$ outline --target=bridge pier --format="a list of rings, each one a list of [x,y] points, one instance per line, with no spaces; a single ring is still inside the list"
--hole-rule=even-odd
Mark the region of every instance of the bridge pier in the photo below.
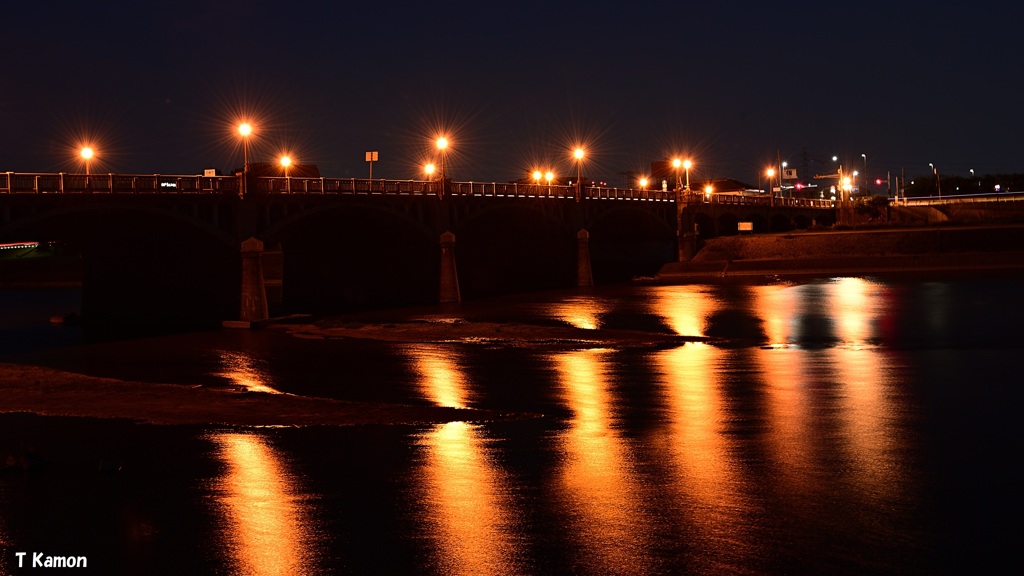
[[[454,249],[455,243],[455,235],[449,231],[445,231],[440,238],[441,253],[440,270],[440,278],[439,303],[457,303],[461,302],[461,297],[458,279]]]
[[[242,267],[241,286],[241,298],[239,318],[239,324],[248,325],[269,319],[268,305],[262,267],[263,242],[251,236],[241,244]],[[224,323],[229,326],[235,323]]]

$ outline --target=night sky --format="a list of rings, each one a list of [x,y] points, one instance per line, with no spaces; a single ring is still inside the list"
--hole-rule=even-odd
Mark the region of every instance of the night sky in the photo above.
[[[228,173],[244,162],[235,124],[244,117],[253,121],[252,160],[269,162],[286,150],[301,164],[316,164],[325,177],[368,177],[364,151],[380,151],[374,178],[422,179],[421,165],[434,154],[433,139],[443,131],[451,142],[447,174],[455,180],[506,181],[524,177],[536,166],[575,175],[570,149],[579,142],[588,150],[584,172],[592,178],[623,186],[623,171],[647,171],[652,161],[677,155],[694,159],[693,178],[733,177],[751,183],[779,156],[801,174],[834,172],[833,154],[849,169],[861,169],[872,179],[905,169],[908,178],[931,173],[930,162],[944,175],[1024,172],[1024,6],[1007,2],[614,2],[285,2],[200,0],[80,2],[21,0],[5,4],[0,32],[0,171],[84,171],[75,150],[86,142],[96,149],[92,172],[195,174],[212,167]]]

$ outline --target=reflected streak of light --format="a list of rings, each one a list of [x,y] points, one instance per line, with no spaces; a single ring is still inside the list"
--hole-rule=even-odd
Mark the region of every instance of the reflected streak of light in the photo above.
[[[573,298],[554,306],[553,311],[554,316],[575,327],[588,330],[596,330],[601,327],[600,316],[607,311],[606,305],[598,300],[584,298]]]
[[[244,352],[228,351],[221,350],[219,354],[222,371],[216,375],[229,379],[237,385],[243,387],[250,392],[259,392],[275,394],[281,394],[282,392],[274,388],[268,383],[271,379],[264,369],[260,367],[260,362]]]
[[[513,509],[505,496],[508,492],[508,482],[487,457],[485,444],[479,433],[479,428],[464,422],[451,422],[437,426],[422,436],[419,443],[428,449],[423,475],[425,479],[425,501],[428,507],[427,515],[433,525],[432,535],[437,535],[438,560],[444,574],[510,574],[520,572],[515,565],[514,537],[509,510]],[[412,360],[422,394],[436,405],[465,408],[468,394],[466,381],[453,346],[411,345],[405,350]]]
[[[657,288],[652,312],[664,318],[668,326],[680,336],[705,336],[706,318],[717,308],[717,304],[705,288],[694,286],[669,286]]]
[[[753,309],[757,311],[762,319],[769,345],[773,347],[783,347],[793,342],[793,333],[792,329],[795,322],[796,311],[799,306],[800,291],[789,287],[782,287],[773,285],[755,287],[752,292],[755,298],[755,305]]]
[[[417,344],[406,347],[406,353],[413,363],[413,368],[417,375],[420,390],[424,397],[439,406],[445,407],[466,408],[468,392],[465,379],[458,365],[458,353],[452,346]]]
[[[220,433],[209,436],[217,448],[218,454],[227,466],[227,471],[219,483],[220,495],[218,499],[222,505],[229,529],[226,535],[227,546],[235,562],[237,573],[249,576],[298,575],[312,574],[311,533],[300,498],[295,495],[296,490],[277,454],[261,437],[251,434]]]
[[[776,469],[781,478],[780,482],[789,487],[786,493],[808,494],[813,490],[815,480],[811,475],[821,464],[816,458],[818,452],[815,448],[819,436],[816,432],[814,416],[811,407],[814,403],[806,384],[815,379],[814,372],[816,365],[808,360],[816,353],[807,350],[793,347],[784,349],[762,349],[755,352],[761,373],[771,376],[770,380],[764,382],[768,428],[767,442],[771,451],[770,455],[777,463]]]
[[[600,571],[622,574],[647,574],[646,563],[648,546],[645,538],[647,521],[641,511],[638,484],[629,471],[630,456],[624,441],[616,432],[612,425],[613,402],[602,366],[609,351],[596,349],[561,353],[554,357],[566,403],[574,414],[565,442],[565,467],[562,477],[567,499],[579,516],[574,527],[582,534],[577,540],[588,544],[590,553],[600,564]]]
[[[514,559],[523,556],[514,549],[517,541],[511,515],[512,503],[508,501],[508,481],[486,457],[486,447],[477,427],[464,422],[452,422],[437,426],[423,436],[419,442],[428,448],[428,456],[424,469],[426,497],[429,518],[433,527],[431,534],[437,537],[438,561],[444,574],[514,574],[523,572]]]
[[[725,415],[717,377],[722,351],[710,345],[697,343],[663,351],[657,355],[657,361],[666,376],[662,384],[669,410],[673,441],[670,448],[673,460],[682,477],[678,484],[685,493],[699,502],[706,515],[696,519],[707,531],[722,534],[728,533],[730,538],[740,538],[744,531],[742,519],[733,517],[737,498],[733,492],[739,485],[739,478],[730,464],[730,443],[725,435]]]
[[[866,344],[873,338],[872,323],[875,307],[878,303],[871,298],[870,293],[879,290],[876,284],[860,278],[843,278],[834,282],[831,286],[829,299],[832,304],[839,336],[844,343],[853,346],[860,346]]]
[[[838,412],[844,429],[842,434],[850,451],[855,484],[871,494],[897,498],[904,483],[900,455],[901,448],[896,410],[886,395],[887,355],[876,349],[835,348],[830,351],[834,371],[842,385],[841,408]]]

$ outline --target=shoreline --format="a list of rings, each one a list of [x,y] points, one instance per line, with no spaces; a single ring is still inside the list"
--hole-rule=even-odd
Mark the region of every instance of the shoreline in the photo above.
[[[128,420],[142,424],[260,427],[344,426],[367,425],[414,425],[521,420],[542,417],[538,414],[505,413],[480,409],[359,402],[322,398],[202,387],[197,385],[148,383],[96,377],[32,365],[0,362],[0,392],[5,398],[0,414],[29,413],[44,417],[75,417]]]
[[[816,232],[802,232],[720,237],[711,239],[688,261],[666,263],[649,282],[660,283],[710,281],[738,277],[818,277],[840,275],[870,275],[903,276],[926,273],[939,274],[968,274],[973,273],[1024,274],[1024,227],[1017,225],[979,227],[973,226],[930,228],[880,229]]]

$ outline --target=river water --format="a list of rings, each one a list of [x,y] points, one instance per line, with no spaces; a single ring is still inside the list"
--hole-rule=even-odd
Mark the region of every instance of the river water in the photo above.
[[[478,408],[543,415],[516,421],[386,426],[257,428],[143,425],[124,421],[0,414],[0,450],[37,456],[44,466],[0,473],[0,575],[25,573],[34,553],[85,558],[92,573],[268,575],[371,574],[982,574],[1015,556],[1021,434],[1022,278],[883,281],[869,278],[837,278],[792,284],[637,286],[531,294],[441,308],[378,313],[383,320],[416,318],[577,326],[593,330],[626,329],[728,340],[668,346],[538,346],[495,338],[439,343],[299,339],[277,330],[203,332],[101,342],[83,342],[76,328],[48,326],[47,316],[75,307],[74,291],[3,291],[0,360],[21,361],[104,377],[210,386],[236,386],[339,399]]]

